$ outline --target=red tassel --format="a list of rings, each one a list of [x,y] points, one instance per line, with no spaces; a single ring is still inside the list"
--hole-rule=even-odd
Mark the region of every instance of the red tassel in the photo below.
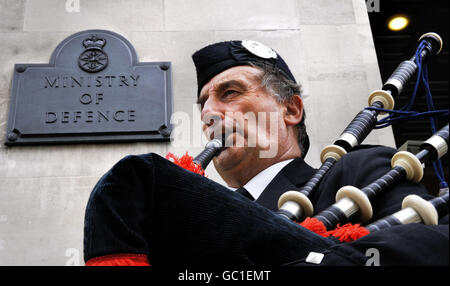
[[[171,161],[175,164],[185,169],[201,175],[205,176],[205,172],[201,167],[201,166],[193,162],[193,157],[189,155],[187,153],[180,158],[169,152],[166,156],[165,158]]]
[[[322,236],[327,237],[327,231],[325,225],[319,220],[315,218],[311,218],[307,217],[302,223],[299,224],[302,226],[313,232]]]
[[[327,232],[328,236],[333,236],[337,238],[342,242],[350,242],[358,239],[370,233],[367,229],[357,224],[354,225],[350,223],[348,223],[340,227],[339,225],[333,230]]]

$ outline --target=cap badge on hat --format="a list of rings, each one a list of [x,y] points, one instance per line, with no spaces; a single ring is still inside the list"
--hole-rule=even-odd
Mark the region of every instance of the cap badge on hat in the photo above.
[[[276,52],[272,49],[258,42],[250,40],[243,40],[241,43],[243,47],[247,49],[248,51],[257,56],[265,59],[269,59],[272,58],[276,60],[277,56]]]

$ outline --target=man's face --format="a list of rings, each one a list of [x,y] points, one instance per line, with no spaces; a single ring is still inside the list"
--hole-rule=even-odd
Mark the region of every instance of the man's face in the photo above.
[[[219,156],[214,159],[214,163],[219,173],[227,172],[233,169],[237,171],[247,168],[254,168],[261,158],[261,151],[276,150],[272,157],[277,156],[278,145],[285,132],[285,126],[283,120],[283,115],[286,111],[285,105],[281,104],[262,86],[260,80],[262,73],[259,69],[249,66],[238,66],[226,70],[212,78],[202,89],[198,101],[201,106],[201,117],[204,124],[202,128],[209,139],[223,137],[225,141],[225,146],[232,146],[224,150]]]

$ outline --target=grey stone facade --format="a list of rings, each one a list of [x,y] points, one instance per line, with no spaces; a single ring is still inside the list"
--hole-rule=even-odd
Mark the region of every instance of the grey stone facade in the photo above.
[[[78,144],[50,146],[7,147],[3,145],[6,130],[13,68],[15,63],[47,63],[55,47],[70,34],[89,29],[105,29],[121,34],[133,44],[141,62],[154,61],[172,61],[174,112],[183,111],[193,116],[192,105],[196,99],[196,79],[194,66],[191,60],[192,53],[205,45],[222,40],[252,39],[272,47],[285,59],[297,80],[302,83],[307,117],[306,125],[312,142],[306,161],[317,168],[320,164],[319,153],[324,146],[332,143],[358,111],[367,105],[367,98],[371,91],[381,88],[381,80],[364,0],[229,0],[74,0],[0,0],[0,137],[2,141],[0,148],[0,265],[82,265],[82,247],[84,210],[90,192],[100,176],[125,155],[152,152],[164,155],[169,151],[180,155],[187,151],[191,154],[197,154],[202,147],[176,148],[170,143]],[[391,129],[372,132],[365,142],[395,146]],[[206,171],[209,178],[222,182],[211,164]]]

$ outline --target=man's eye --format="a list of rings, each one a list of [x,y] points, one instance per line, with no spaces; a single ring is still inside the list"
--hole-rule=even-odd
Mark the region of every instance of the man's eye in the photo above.
[[[237,91],[233,90],[227,90],[224,92],[224,96],[227,96],[232,95],[238,93]]]

